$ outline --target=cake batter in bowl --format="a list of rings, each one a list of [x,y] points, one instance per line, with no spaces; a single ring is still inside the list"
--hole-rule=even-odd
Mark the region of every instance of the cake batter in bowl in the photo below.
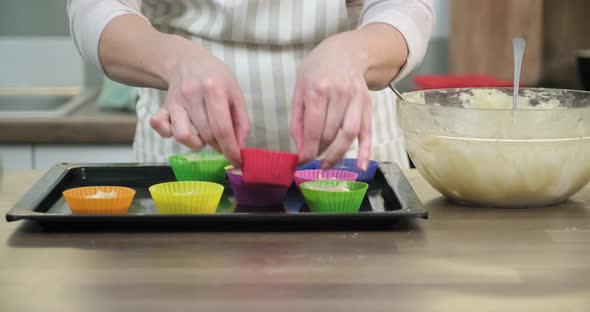
[[[417,168],[428,182],[450,200],[476,206],[511,207],[532,207],[552,205],[564,202],[590,181],[590,92],[568,90],[523,88],[519,94],[517,110],[512,110],[512,89],[483,89],[452,89],[419,91],[404,94],[407,102],[401,101],[398,105],[398,118],[405,137],[406,147]]]

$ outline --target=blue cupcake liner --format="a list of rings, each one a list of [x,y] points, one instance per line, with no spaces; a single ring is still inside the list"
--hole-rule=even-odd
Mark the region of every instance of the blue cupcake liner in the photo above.
[[[357,181],[366,182],[372,182],[375,176],[377,169],[379,166],[378,161],[370,160],[367,171],[363,171],[357,168],[357,158],[345,158],[335,165],[332,169],[349,171],[357,173],[358,176]],[[315,160],[311,162],[301,166],[299,166],[297,170],[302,170],[321,169],[321,160]]]
[[[304,170],[309,170],[320,169],[320,162],[319,160],[315,160],[308,163],[297,167],[297,171]]]
[[[378,161],[371,160],[366,171],[363,171],[357,168],[357,158],[347,158],[342,160],[337,164],[332,169],[349,171],[354,172],[358,174],[357,181],[366,182],[368,183],[373,181],[378,167],[379,167]]]

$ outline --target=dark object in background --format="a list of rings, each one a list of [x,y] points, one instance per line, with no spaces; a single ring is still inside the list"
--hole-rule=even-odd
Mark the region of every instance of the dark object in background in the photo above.
[[[590,91],[590,49],[585,50],[577,50],[577,65],[580,78],[585,91]]]

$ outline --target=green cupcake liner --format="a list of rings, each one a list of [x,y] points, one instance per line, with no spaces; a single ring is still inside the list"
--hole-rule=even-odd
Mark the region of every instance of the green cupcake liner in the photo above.
[[[204,181],[224,184],[226,177],[224,167],[229,165],[229,161],[224,158],[222,154],[214,152],[199,152],[195,153],[191,153],[179,154],[169,157],[169,161],[175,176],[178,181]]]
[[[300,187],[309,209],[313,212],[324,213],[353,213],[358,212],[368,188],[368,184],[363,182],[353,181],[320,180],[302,183]],[[344,186],[350,191],[338,192],[327,190],[313,189],[313,187],[334,187],[336,186]]]

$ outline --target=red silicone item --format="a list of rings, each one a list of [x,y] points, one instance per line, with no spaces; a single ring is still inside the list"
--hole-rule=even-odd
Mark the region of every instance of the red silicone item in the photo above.
[[[418,75],[413,78],[419,90],[433,89],[456,88],[485,87],[512,87],[513,82],[506,80],[500,80],[491,76],[483,75]]]
[[[241,150],[242,162],[242,170],[244,182],[249,184],[251,183],[290,186],[293,180],[294,174],[296,170],[298,162],[298,155],[284,152],[279,152],[253,148],[245,148]]]

